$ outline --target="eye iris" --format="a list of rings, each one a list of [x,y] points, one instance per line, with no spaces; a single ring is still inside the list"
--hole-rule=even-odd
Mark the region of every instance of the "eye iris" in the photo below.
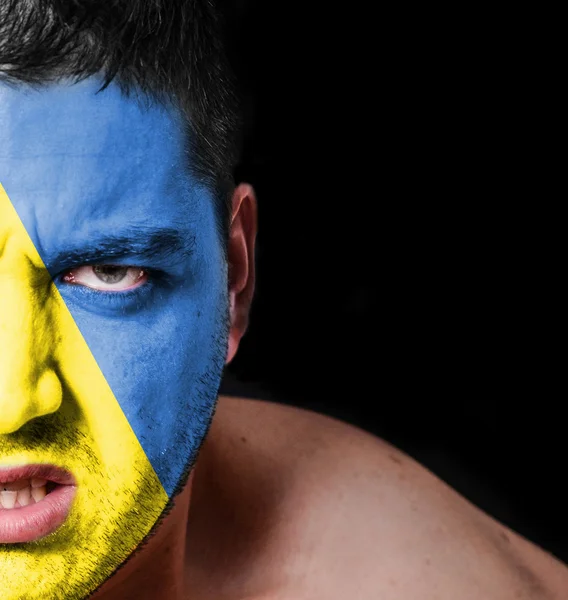
[[[115,284],[121,282],[126,276],[128,272],[128,267],[117,266],[111,265],[104,265],[100,266],[94,266],[93,271],[100,280],[107,284]]]

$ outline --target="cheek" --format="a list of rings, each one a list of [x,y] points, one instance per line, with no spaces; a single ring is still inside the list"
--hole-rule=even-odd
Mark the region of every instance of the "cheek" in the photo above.
[[[176,293],[164,304],[157,303],[138,317],[121,319],[105,318],[76,310],[74,318],[97,364],[115,399],[116,406],[123,414],[167,493],[171,497],[194,460],[211,420],[222,372],[226,340],[226,322],[223,317],[226,301],[219,282],[223,279],[218,277],[218,283],[194,287],[191,294]],[[73,363],[61,361],[65,374],[64,379],[75,382],[73,386],[85,413],[92,415],[95,445],[99,436],[104,435],[104,423],[99,420],[99,398],[92,391],[84,372]]]

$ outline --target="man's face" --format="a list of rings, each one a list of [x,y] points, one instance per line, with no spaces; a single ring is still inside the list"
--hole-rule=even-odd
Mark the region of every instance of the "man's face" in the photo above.
[[[0,83],[0,440],[0,585],[3,599],[83,597],[107,579],[141,543],[185,481],[212,418],[227,347],[227,273],[211,195],[189,176],[181,120],[175,111],[154,105],[144,108],[113,85],[96,95],[100,82],[90,80],[74,86],[56,84],[41,90],[15,89]],[[48,464],[65,471],[42,470]]]

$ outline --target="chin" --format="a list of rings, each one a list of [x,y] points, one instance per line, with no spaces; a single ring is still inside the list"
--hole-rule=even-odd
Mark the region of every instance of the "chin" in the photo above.
[[[4,600],[31,600],[51,598],[85,598],[112,576],[115,571],[127,561],[159,524],[169,508],[169,501],[158,479],[151,470],[140,471],[137,480],[118,480],[111,477],[91,476],[77,477],[79,483],[71,511],[65,522],[53,533],[32,542],[0,545],[0,579],[2,583],[2,596]]]

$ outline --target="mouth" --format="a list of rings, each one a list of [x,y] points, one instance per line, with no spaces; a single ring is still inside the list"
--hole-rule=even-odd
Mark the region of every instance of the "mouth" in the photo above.
[[[38,464],[11,468],[0,468],[0,543],[19,543],[35,541],[52,533],[62,525],[68,516],[76,490],[76,484],[72,474],[55,466]]]

